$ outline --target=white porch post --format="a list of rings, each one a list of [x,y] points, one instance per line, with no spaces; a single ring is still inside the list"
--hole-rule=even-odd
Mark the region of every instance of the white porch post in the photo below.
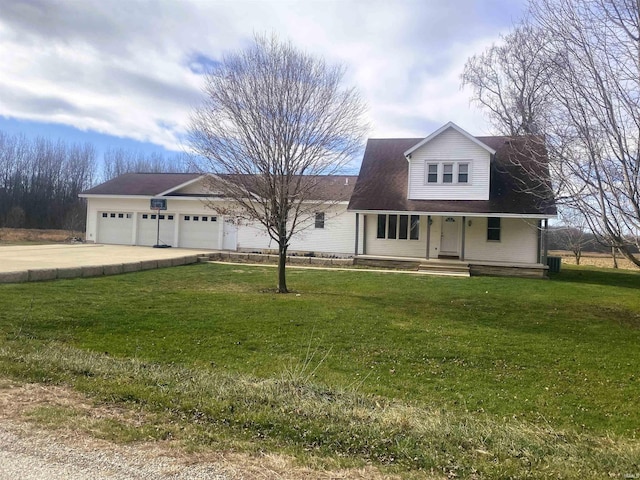
[[[354,256],[358,257],[359,243],[359,213],[356,212],[355,217],[355,245]]]
[[[367,254],[367,234],[366,236],[367,228],[367,215],[363,213],[362,220],[362,232],[363,230],[362,239],[362,254],[365,255]]]
[[[428,260],[430,256],[430,243],[431,223],[431,215],[427,215],[427,228],[426,249],[426,259]]]
[[[544,247],[543,248],[543,262],[542,260],[543,265],[547,265],[548,251],[548,219],[544,219],[544,224],[543,243]]]
[[[460,260],[464,262],[465,252],[465,246],[466,226],[466,216],[462,216],[462,229],[461,236],[462,234],[461,245]]]

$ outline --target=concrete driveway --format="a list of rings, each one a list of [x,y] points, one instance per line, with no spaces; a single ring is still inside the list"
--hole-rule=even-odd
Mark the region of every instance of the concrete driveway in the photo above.
[[[199,256],[209,255],[212,251],[172,248],[158,248],[134,246],[90,244],[62,245],[21,246],[0,246],[0,283],[46,280],[58,278],[71,278],[81,276],[96,276],[123,273],[140,270],[196,263]]]

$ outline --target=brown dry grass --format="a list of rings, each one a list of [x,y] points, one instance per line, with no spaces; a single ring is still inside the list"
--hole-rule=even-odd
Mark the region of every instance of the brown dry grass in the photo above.
[[[201,450],[197,452],[188,452],[176,441],[151,441],[125,445],[118,445],[95,436],[82,420],[86,418],[90,420],[109,419],[122,423],[138,425],[145,422],[145,413],[105,404],[96,404],[87,397],[73,390],[59,386],[16,382],[0,377],[0,421],[2,428],[21,436],[35,437],[73,449],[112,452],[117,452],[125,457],[154,459],[158,457],[169,458],[177,469],[193,464],[209,464],[229,478],[249,480],[321,480],[364,479],[379,480],[400,478],[384,474],[372,467],[331,470],[319,470],[296,465],[294,459],[285,455],[264,453],[252,455],[228,451]],[[31,415],[43,408],[58,408],[74,412],[75,420],[48,427],[42,425]]]
[[[36,243],[40,244],[45,243],[62,243],[69,242],[74,237],[84,239],[84,232],[72,232],[68,230],[33,229],[0,228],[0,244],[15,244]]]
[[[611,254],[592,252],[586,252],[581,255],[580,266],[593,266],[601,268],[614,268],[614,262]],[[549,251],[549,256],[557,256],[561,257],[564,264],[576,265],[575,256],[569,251],[558,250],[556,251]],[[623,269],[638,270],[638,267],[634,265],[631,261],[621,256],[617,257],[618,268]]]

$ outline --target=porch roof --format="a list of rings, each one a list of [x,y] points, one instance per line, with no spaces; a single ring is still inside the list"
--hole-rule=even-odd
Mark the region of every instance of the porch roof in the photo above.
[[[540,161],[540,156],[532,158],[529,147],[523,148],[519,146],[519,140],[507,137],[476,137],[482,142],[497,151],[491,162],[491,174],[489,200],[412,200],[407,198],[408,178],[408,170],[404,152],[423,140],[419,138],[397,139],[370,139],[367,144],[360,172],[348,209],[354,211],[360,211],[442,213],[513,215],[551,217],[556,215],[556,208],[551,196],[550,188],[543,182],[536,182],[528,175],[524,174],[525,169],[543,169],[541,178],[548,178],[548,168]]]

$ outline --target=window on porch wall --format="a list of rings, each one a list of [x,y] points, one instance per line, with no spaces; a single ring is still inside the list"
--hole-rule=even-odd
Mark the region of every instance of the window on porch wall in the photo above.
[[[419,215],[390,215],[378,214],[377,233],[377,238],[380,239],[419,240]]]
[[[500,217],[488,217],[487,240],[490,241],[500,241],[501,227],[501,221]]]
[[[418,240],[419,238],[420,219],[419,215],[411,215],[410,234],[410,239],[413,240]]]
[[[395,215],[389,215],[388,229],[387,234],[387,238],[390,239],[396,239],[397,237],[397,216]]]
[[[382,239],[386,238],[386,215],[380,214],[378,215],[377,232],[377,237],[378,239]]]

